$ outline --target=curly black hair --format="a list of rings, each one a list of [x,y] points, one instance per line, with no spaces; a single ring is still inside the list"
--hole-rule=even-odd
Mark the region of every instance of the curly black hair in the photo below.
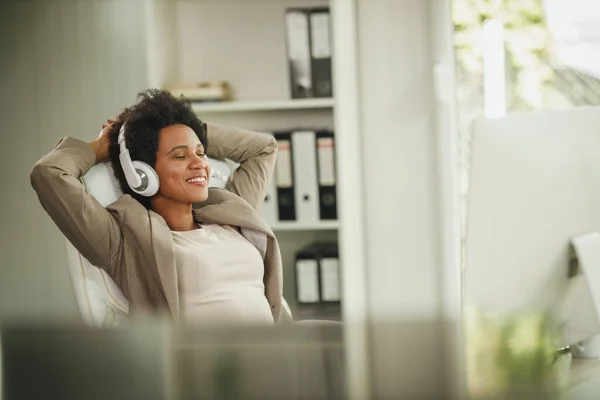
[[[142,161],[154,168],[156,163],[156,155],[159,143],[159,134],[162,129],[171,125],[182,124],[188,126],[195,132],[205,149],[208,145],[206,125],[201,121],[192,109],[190,101],[182,97],[177,98],[168,91],[156,89],[148,89],[138,94],[136,103],[130,107],[124,109],[117,117],[108,134],[110,143],[109,154],[113,167],[115,176],[123,193],[129,194],[149,210],[151,205],[149,198],[137,194],[130,189],[127,183],[119,158],[120,149],[118,143],[118,135],[122,124],[126,122],[125,142],[132,159]]]

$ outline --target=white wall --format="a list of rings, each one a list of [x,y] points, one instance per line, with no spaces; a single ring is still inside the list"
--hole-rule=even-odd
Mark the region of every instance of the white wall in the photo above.
[[[99,132],[103,121],[114,116],[121,108],[134,100],[135,94],[145,88],[146,76],[144,48],[143,13],[138,11],[143,1],[40,1],[4,1],[0,15],[0,88],[1,131],[0,162],[3,203],[0,213],[0,319],[12,317],[47,316],[71,317],[77,314],[65,261],[66,257],[63,237],[41,207],[29,182],[29,174],[34,163],[52,148],[61,137],[69,135],[91,141]]]
[[[460,276],[457,263],[455,221],[447,216],[453,212],[453,206],[445,207],[454,190],[450,181],[453,156],[448,146],[456,146],[451,137],[438,136],[449,133],[438,128],[450,120],[452,109],[441,112],[434,94],[434,64],[448,55],[448,45],[443,43],[443,37],[448,38],[450,22],[448,10],[443,8],[449,2],[440,0],[357,0],[358,70],[363,173],[363,190],[354,194],[364,198],[364,242],[366,254],[366,278],[368,314],[371,321],[386,324],[370,331],[371,385],[377,398],[393,398],[399,394],[407,398],[448,398],[452,393],[441,393],[450,378],[445,372],[453,360],[443,336],[446,326],[442,324],[444,317],[456,318],[460,312]],[[442,307],[449,299],[453,300],[453,309]]]

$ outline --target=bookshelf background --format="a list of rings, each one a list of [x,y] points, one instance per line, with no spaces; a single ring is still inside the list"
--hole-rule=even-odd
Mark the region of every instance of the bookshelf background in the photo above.
[[[320,7],[329,5],[328,0],[263,0],[197,1],[181,0],[173,1],[155,0],[147,3],[148,86],[163,88],[173,84],[212,81],[227,81],[232,88],[233,101],[214,103],[194,103],[194,109],[203,121],[266,132],[302,129],[322,129],[335,131],[334,120],[335,98],[291,99],[286,41],[285,10],[294,7]],[[340,221],[324,221],[319,223],[283,222],[272,224],[280,245],[284,267],[284,295],[297,319],[341,319],[340,304],[331,304],[320,306],[301,306],[297,304],[294,265],[295,255],[302,247],[319,240],[337,240]]]

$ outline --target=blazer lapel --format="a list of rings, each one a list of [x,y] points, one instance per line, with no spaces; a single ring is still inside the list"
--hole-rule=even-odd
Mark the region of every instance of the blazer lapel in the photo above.
[[[149,210],[150,218],[151,218],[153,250],[157,265],[156,266],[163,288],[166,299],[172,314],[177,318],[179,314],[179,297],[177,272],[175,262],[171,232],[167,225],[165,220],[158,214]]]
[[[213,189],[210,194],[208,201],[199,205],[194,211],[195,219],[199,222],[205,222],[236,226],[243,228],[253,229],[261,232],[271,237],[274,237],[271,227],[266,223],[250,205],[238,196],[225,190],[219,189]]]

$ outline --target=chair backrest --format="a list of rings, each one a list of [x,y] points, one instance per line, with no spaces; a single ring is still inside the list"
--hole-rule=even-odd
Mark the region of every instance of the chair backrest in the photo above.
[[[85,322],[91,325],[102,326],[114,326],[127,317],[129,310],[129,302],[113,280],[102,270],[94,266],[78,252],[67,239],[67,259],[76,299],[80,313]],[[104,208],[119,199],[122,193],[114,176],[111,163],[107,161],[96,165],[90,169],[82,179],[87,190]],[[214,172],[210,182],[210,187],[224,187],[227,179],[231,172],[230,166],[224,161],[208,159]]]

